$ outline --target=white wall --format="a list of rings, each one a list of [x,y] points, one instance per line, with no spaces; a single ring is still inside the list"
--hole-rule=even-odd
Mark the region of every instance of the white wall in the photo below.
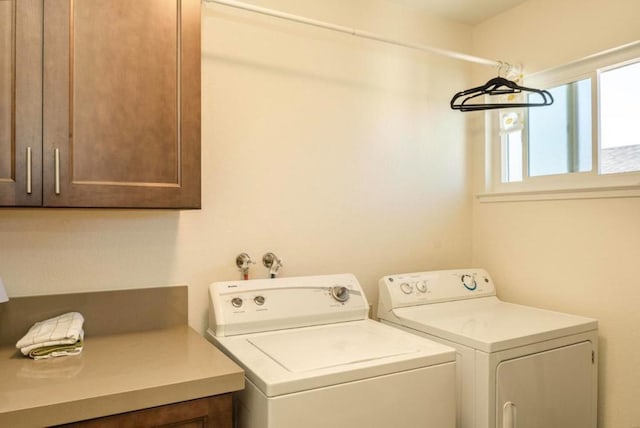
[[[640,426],[640,407],[636,404],[640,392],[640,286],[637,268],[640,257],[640,199],[585,200],[497,203],[474,203],[473,230],[473,264],[489,269],[496,281],[499,295],[506,300],[599,318],[600,332],[600,351],[599,428],[631,428]],[[565,63],[602,50],[640,39],[640,2],[632,0],[599,1],[591,0],[531,0],[510,11],[474,28],[475,54],[515,62],[522,62],[526,71],[533,72]],[[477,126],[474,138],[475,189],[482,189],[483,143],[482,128]],[[476,125],[481,121],[471,118]]]
[[[471,258],[470,160],[462,115],[447,108],[451,94],[469,85],[469,67],[462,63],[248,13],[217,5],[202,7],[202,167],[202,211],[0,209],[0,272],[11,296],[184,284],[190,287],[190,324],[202,332],[206,326],[208,283],[240,277],[234,263],[236,255],[244,250],[259,261],[264,253],[271,250],[284,259],[283,276],[352,272],[360,279],[372,304],[377,303],[377,279],[387,273],[469,265]],[[471,28],[446,22],[378,0],[269,0],[257,4],[407,40],[458,50],[470,51]],[[266,270],[256,264],[252,276],[267,277]]]

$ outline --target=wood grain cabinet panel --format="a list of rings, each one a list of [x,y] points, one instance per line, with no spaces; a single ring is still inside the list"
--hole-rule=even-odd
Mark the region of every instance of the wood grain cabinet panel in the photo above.
[[[0,206],[40,206],[42,202],[42,162],[41,158],[42,118],[42,0],[0,0]]]
[[[141,410],[58,426],[58,428],[144,428],[156,427],[189,428],[232,428],[232,394],[215,396]]]
[[[200,208],[200,0],[0,0],[0,205],[32,205],[52,207],[194,208]],[[31,172],[31,193],[27,192],[27,170]],[[32,168],[26,168],[28,146]]]
[[[44,119],[43,142],[44,206],[200,208],[200,0],[46,0],[44,8]]]

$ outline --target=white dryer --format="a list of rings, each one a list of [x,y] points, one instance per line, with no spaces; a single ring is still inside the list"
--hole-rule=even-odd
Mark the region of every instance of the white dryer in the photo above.
[[[456,348],[457,368],[457,428],[596,428],[597,380],[597,320],[504,302],[497,298],[494,284],[487,272],[481,269],[463,269],[392,275],[380,278],[378,316],[382,322]]]
[[[350,274],[222,282],[210,285],[210,327],[207,332],[208,339],[245,369],[245,389],[234,396],[237,428],[454,428],[455,421],[455,351],[451,348],[384,325],[368,318],[368,303],[356,278]]]

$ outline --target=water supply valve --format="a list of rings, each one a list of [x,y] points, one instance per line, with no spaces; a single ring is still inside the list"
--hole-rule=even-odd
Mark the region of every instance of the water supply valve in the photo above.
[[[248,280],[249,276],[249,270],[251,264],[256,264],[253,262],[248,254],[243,252],[239,254],[236,258],[236,264],[238,268],[242,273],[244,280]]]
[[[262,261],[264,266],[269,269],[270,278],[275,278],[278,274],[280,268],[284,265],[281,259],[277,257],[273,252],[269,252],[263,255]]]

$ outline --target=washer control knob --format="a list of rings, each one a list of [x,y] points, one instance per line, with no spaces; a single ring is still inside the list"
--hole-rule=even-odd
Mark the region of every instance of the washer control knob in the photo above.
[[[426,293],[427,291],[427,281],[425,280],[421,280],[416,283],[416,287],[418,291],[422,293]]]
[[[238,297],[236,297],[231,300],[232,307],[233,306],[239,308],[243,305],[243,301],[242,298]]]
[[[255,297],[254,296],[254,300],[253,298],[255,304],[261,306],[265,303],[265,297],[261,295],[259,295]]]
[[[467,290],[472,291],[476,289],[477,285],[476,281],[475,280],[471,275],[467,274],[463,274],[461,277],[461,281],[464,286]]]
[[[331,294],[334,299],[340,302],[345,302],[349,299],[350,293],[349,295],[349,290],[347,287],[341,286],[335,286],[331,288]]]
[[[407,294],[411,294],[413,291],[413,286],[410,284],[406,282],[404,282],[400,284],[400,288],[403,293]]]

